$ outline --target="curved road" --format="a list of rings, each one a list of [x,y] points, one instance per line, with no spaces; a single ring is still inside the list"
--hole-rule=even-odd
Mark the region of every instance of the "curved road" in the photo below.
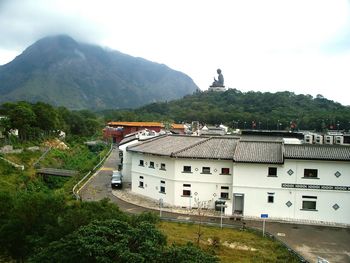
[[[350,228],[344,228],[286,223],[272,222],[266,221],[266,230],[303,256],[308,262],[317,262],[317,257],[321,257],[326,259],[332,263],[343,263],[350,262]],[[83,201],[97,201],[107,197],[113,202],[117,204],[121,210],[131,213],[140,213],[146,211],[151,211],[149,209],[126,202],[113,195],[110,183],[112,171],[117,169],[119,161],[118,149],[114,149],[109,156],[101,169],[94,175],[90,179],[82,188],[79,193]],[[173,219],[196,221],[200,220],[199,216],[175,214],[163,211],[161,217]],[[262,221],[245,220],[246,226],[261,229],[262,225]],[[226,218],[223,222],[225,226],[236,227],[242,227],[242,222],[230,220]],[[200,218],[207,223],[213,223],[220,224],[220,218],[213,217]],[[160,211],[152,210],[157,213]]]

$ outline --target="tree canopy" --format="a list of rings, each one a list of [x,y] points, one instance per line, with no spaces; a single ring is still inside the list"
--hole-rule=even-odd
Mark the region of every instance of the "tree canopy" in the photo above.
[[[299,129],[316,130],[320,131],[328,129],[350,129],[350,107],[327,99],[320,94],[314,98],[310,95],[299,95],[289,91],[272,93],[268,92],[242,92],[236,89],[230,89],[224,92],[199,92],[186,96],[181,99],[168,102],[158,102],[150,104],[135,110],[116,111],[112,110],[102,112],[106,121],[110,120],[119,121],[173,121],[177,123],[197,121],[206,124],[225,124],[230,127],[244,129]]]

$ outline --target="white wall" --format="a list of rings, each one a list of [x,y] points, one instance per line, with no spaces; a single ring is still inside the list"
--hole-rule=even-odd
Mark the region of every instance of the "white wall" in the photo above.
[[[350,165],[344,162],[293,160],[286,160],[284,165],[249,164],[239,163],[234,165],[233,188],[233,193],[240,193],[244,194],[244,216],[253,217],[259,217],[263,213],[268,213],[270,218],[311,222],[332,222],[346,224],[350,224],[350,192],[346,191],[311,189],[282,188],[282,183],[298,184],[319,185],[346,186],[350,186]],[[302,210],[302,196],[316,196],[316,211]],[[304,168],[311,169],[318,169],[318,179],[310,179],[304,178]],[[268,167],[277,167],[277,177],[268,177]],[[274,203],[267,203],[268,193],[274,193]],[[342,175],[338,178],[334,175],[338,170]],[[331,206],[338,204],[340,208],[336,210]],[[290,175],[286,172],[292,169],[294,174]],[[289,207],[285,204],[289,201],[293,204]]]
[[[257,218],[262,214],[268,213],[270,219],[287,220],[306,222],[321,222],[350,224],[350,191],[312,189],[282,188],[283,183],[295,184],[346,186],[350,186],[350,164],[345,162],[327,161],[285,160],[284,164],[275,165],[269,164],[235,163],[231,161],[221,160],[174,158],[129,152],[132,156],[132,164],[131,169],[132,191],[157,200],[162,198],[165,205],[184,207],[196,207],[196,199],[202,201],[211,201],[211,208],[214,208],[215,201],[219,199],[222,191],[221,186],[229,187],[229,199],[225,201],[228,206],[225,212],[227,216],[233,213],[235,193],[244,195],[244,209],[243,216]],[[316,210],[302,210],[303,196],[316,196]],[[304,179],[304,168],[311,169],[318,169],[318,179]],[[277,177],[268,177],[268,167],[277,167]],[[230,168],[231,175],[221,175],[221,168]],[[202,174],[203,166],[211,168],[211,174]],[[191,197],[183,196],[183,189],[191,190]],[[273,204],[268,202],[268,194],[273,192],[274,200]],[[165,194],[160,192],[161,181],[165,181]],[[143,176],[144,188],[139,187],[139,176]],[[191,166],[191,173],[184,172],[183,166]],[[166,170],[160,170],[161,163],[165,164]],[[144,160],[144,166],[139,166],[139,160]],[[342,174],[337,178],[334,174],[338,171]],[[190,184],[191,188],[184,188],[183,184]],[[332,206],[336,204],[340,207],[336,211]],[[154,168],[149,167],[151,161],[154,161]],[[289,175],[288,170],[293,170],[293,174]],[[290,207],[286,206],[287,202],[291,203]]]
[[[138,140],[133,140],[135,141],[131,141],[120,146],[119,147],[119,151],[122,151],[123,153],[123,164],[122,169],[123,181],[126,183],[131,183],[131,175],[132,157],[132,153],[127,151],[126,150],[127,147],[131,145],[133,145],[139,142]]]
[[[232,175],[221,175],[221,168],[229,168],[232,174],[232,161],[216,161],[184,159],[176,159],[168,157],[133,153],[132,166],[132,190],[136,193],[141,194],[154,199],[162,198],[164,202],[170,205],[182,207],[196,207],[196,200],[203,201],[207,201],[211,200],[211,208],[213,208],[215,200],[219,199],[221,191],[227,190],[221,190],[221,186],[226,186],[231,188],[227,191],[231,195]],[[191,188],[185,188],[191,190],[191,197],[183,196],[183,184],[191,184]],[[160,193],[160,181],[165,180],[166,194]],[[211,167],[211,174],[202,174],[202,166]],[[183,173],[183,165],[192,167],[192,173]],[[139,176],[144,176],[144,188],[139,187]],[[166,172],[159,169],[161,163],[165,163],[166,167]],[[150,161],[154,162],[156,168],[149,168]],[[140,159],[144,161],[145,166],[139,166]]]

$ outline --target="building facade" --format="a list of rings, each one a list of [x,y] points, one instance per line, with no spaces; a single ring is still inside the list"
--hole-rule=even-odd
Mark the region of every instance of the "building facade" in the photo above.
[[[242,216],[246,218],[260,218],[261,214],[268,214],[269,218],[277,220],[283,220],[307,223],[333,223],[350,225],[350,147],[338,145],[292,145],[284,144],[282,140],[267,140],[263,141],[234,137],[206,137],[172,136],[167,135],[154,138],[128,147],[127,151],[129,162],[128,175],[131,179],[133,192],[158,200],[162,199],[165,205],[183,207],[196,207],[198,201],[208,202],[213,209],[216,201],[224,201],[226,206],[225,214],[229,216]]]

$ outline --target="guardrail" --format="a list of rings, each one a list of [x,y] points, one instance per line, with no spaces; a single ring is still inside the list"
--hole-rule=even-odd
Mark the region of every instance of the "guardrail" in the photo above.
[[[12,166],[23,171],[24,169],[24,165],[20,165],[13,162],[5,158],[1,157],[0,158],[1,159],[8,163]]]
[[[51,145],[38,159],[36,162],[34,162],[32,166],[35,168],[37,168],[39,163],[49,152],[52,148]]]
[[[83,182],[94,172],[104,163],[105,159],[109,156],[113,149],[113,143],[112,143],[110,148],[108,152],[106,154],[96,166],[91,170],[76,184],[74,186],[72,190],[74,197],[75,195],[76,200],[80,200],[79,192],[80,190],[84,185],[83,184],[80,188],[79,185]]]

